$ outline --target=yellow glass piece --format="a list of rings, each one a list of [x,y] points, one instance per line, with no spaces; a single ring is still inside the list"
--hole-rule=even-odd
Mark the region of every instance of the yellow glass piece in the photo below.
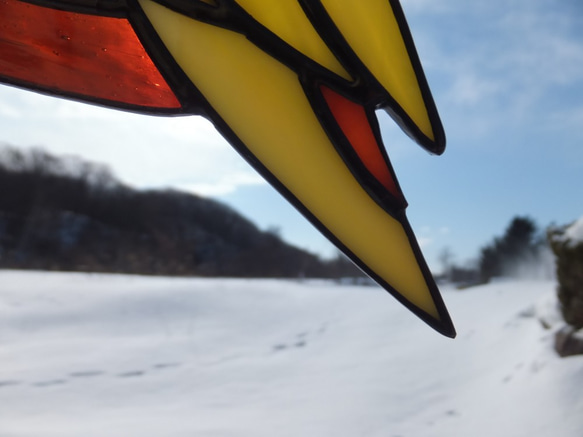
[[[335,150],[316,117],[300,85],[297,75],[259,49],[240,34],[190,19],[149,0],[140,0],[141,5],[167,48],[185,72],[227,124],[261,162],[344,244],[374,271],[414,305],[439,320],[438,313],[402,225],[379,207],[356,181]]]
[[[303,11],[297,0],[237,0],[238,4],[244,8],[249,14],[276,35],[297,50],[331,71],[348,80],[352,80],[350,74],[345,70],[320,37]]]
[[[412,64],[391,6],[388,0],[346,0],[342,1],[334,0],[321,0],[324,7],[356,54],[375,77],[398,103],[425,135],[432,140],[436,140],[433,131]]]

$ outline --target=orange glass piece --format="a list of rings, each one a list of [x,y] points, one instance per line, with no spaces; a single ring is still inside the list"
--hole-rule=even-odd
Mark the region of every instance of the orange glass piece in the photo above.
[[[400,199],[403,197],[390,171],[380,150],[380,146],[373,131],[363,106],[348,99],[329,88],[325,86],[321,86],[321,92],[326,101],[333,116],[346,137],[364,165],[373,176],[390,192],[396,197]]]
[[[146,52],[127,19],[89,15],[46,8],[14,0],[0,0],[0,78],[17,85],[21,84],[43,91],[61,93],[74,97],[87,98],[94,101],[163,110],[180,109],[180,103]]]

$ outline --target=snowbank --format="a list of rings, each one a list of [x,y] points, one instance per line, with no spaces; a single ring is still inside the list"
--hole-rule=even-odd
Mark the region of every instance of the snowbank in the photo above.
[[[565,244],[569,247],[575,247],[583,243],[583,216],[573,223],[567,226],[551,230],[551,237],[554,241]]]
[[[564,238],[570,241],[570,244],[573,246],[583,243],[583,216],[571,225],[565,230]]]

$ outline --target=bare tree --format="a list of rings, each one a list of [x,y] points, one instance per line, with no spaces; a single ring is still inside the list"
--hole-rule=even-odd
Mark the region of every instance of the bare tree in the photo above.
[[[439,252],[438,259],[442,267],[442,273],[449,281],[451,278],[451,272],[453,265],[454,255],[450,248],[446,246]]]

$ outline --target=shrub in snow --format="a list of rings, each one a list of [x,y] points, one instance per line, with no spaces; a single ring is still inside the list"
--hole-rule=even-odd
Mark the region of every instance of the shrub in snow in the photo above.
[[[561,306],[561,310],[564,318],[567,323],[577,329],[583,328],[583,217],[571,225],[560,228],[553,228],[548,231],[549,242],[556,257],[557,278],[559,283],[558,292],[558,296]]]
[[[495,277],[549,277],[546,266],[548,249],[545,244],[544,237],[540,235],[536,224],[530,217],[517,217],[512,219],[503,236],[496,237],[491,244],[481,248],[478,265],[481,281],[486,282]]]

